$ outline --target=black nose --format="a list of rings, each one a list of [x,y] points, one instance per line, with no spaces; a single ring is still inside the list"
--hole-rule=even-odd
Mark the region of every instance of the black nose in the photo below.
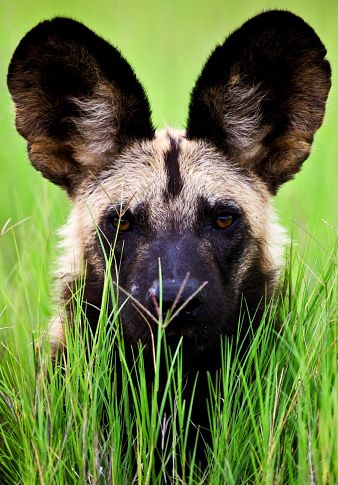
[[[162,315],[165,316],[168,310],[172,310],[172,315],[183,306],[179,313],[182,316],[192,317],[196,316],[203,306],[203,295],[202,291],[196,291],[203,285],[199,281],[193,278],[188,278],[184,285],[182,281],[170,279],[164,279],[162,282]],[[156,316],[158,316],[160,303],[160,285],[158,280],[154,281],[147,294],[147,302],[150,309]]]

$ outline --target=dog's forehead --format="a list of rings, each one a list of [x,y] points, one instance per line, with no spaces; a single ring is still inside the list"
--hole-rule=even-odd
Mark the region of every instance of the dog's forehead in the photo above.
[[[147,207],[148,213],[154,224],[166,223],[166,219],[174,216],[183,220],[193,219],[197,209],[197,201],[202,198],[212,205],[222,200],[230,200],[236,203],[248,216],[257,217],[257,213],[269,196],[263,185],[255,177],[251,178],[209,144],[201,140],[196,141],[186,139],[184,131],[166,129],[158,132],[153,140],[135,144],[128,148],[99,179],[95,181],[91,187],[84,188],[81,195],[81,202],[87,205],[97,220],[112,207],[120,207],[133,209],[142,204]]]

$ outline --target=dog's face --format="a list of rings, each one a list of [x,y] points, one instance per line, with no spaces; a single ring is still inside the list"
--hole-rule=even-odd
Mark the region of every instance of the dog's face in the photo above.
[[[144,339],[149,332],[148,326],[144,321],[144,308],[158,318],[160,295],[159,269],[162,273],[163,315],[173,307],[173,312],[188,300],[187,304],[168,326],[167,332],[196,338],[205,344],[225,332],[231,332],[244,283],[249,278],[257,286],[274,279],[277,266],[267,246],[268,231],[277,230],[277,252],[284,240],[278,225],[272,225],[268,191],[258,178],[234,167],[224,154],[205,142],[188,140],[183,133],[165,130],[156,135],[153,140],[135,144],[116,159],[113,167],[105,172],[78,196],[77,206],[80,231],[86,241],[85,246],[89,283],[87,297],[98,306],[101,297],[106,254],[114,247],[115,262],[119,269],[120,299],[128,294],[132,296],[123,311],[123,324],[130,339]],[[93,223],[95,219],[99,231]]]
[[[271,294],[277,278],[284,238],[283,232],[276,222],[269,200],[282,183],[293,177],[309,154],[314,134],[321,125],[330,84],[330,67],[325,59],[326,51],[316,34],[303,20],[288,12],[274,11],[261,14],[246,23],[213,52],[204,67],[192,92],[186,131],[167,130],[155,132],[151,121],[148,100],[132,69],[116,50],[81,24],[68,19],[57,19],[41,23],[26,35],[15,52],[9,69],[8,84],[16,106],[17,129],[28,141],[29,155],[33,164],[44,176],[66,189],[75,205],[66,230],[67,253],[61,259],[61,271],[66,287],[79,276],[85,259],[87,268],[85,297],[92,309],[100,305],[107,256],[114,247],[113,276],[125,304],[122,319],[129,341],[146,340],[154,318],[170,309],[177,314],[168,325],[168,335],[183,335],[196,341],[198,349],[210,345],[221,335],[234,333],[243,296],[254,313],[266,294]],[[89,320],[96,318],[88,310]]]

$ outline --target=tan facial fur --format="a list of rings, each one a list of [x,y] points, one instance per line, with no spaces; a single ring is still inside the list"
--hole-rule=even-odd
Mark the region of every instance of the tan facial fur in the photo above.
[[[238,170],[214,149],[206,143],[186,140],[183,132],[170,129],[166,129],[157,133],[155,141],[139,143],[128,149],[114,164],[111,170],[107,170],[99,179],[95,177],[82,186],[74,202],[74,208],[66,225],[60,233],[63,239],[61,247],[64,254],[61,259],[60,267],[65,275],[79,274],[83,265],[84,246],[96,236],[96,225],[109,208],[127,206],[132,209],[139,204],[147,202],[150,208],[152,225],[158,231],[167,229],[170,224],[175,224],[183,231],[194,223],[197,199],[200,194],[212,203],[225,198],[236,202],[247,216],[254,239],[260,244],[262,251],[262,266],[274,270],[279,268],[282,262],[283,249],[287,240],[283,229],[278,223],[277,217],[272,207],[270,194],[263,183],[253,175],[249,180],[238,167]],[[167,175],[164,162],[164,155],[170,147],[170,139],[180,140],[181,153],[179,159],[180,170],[183,182],[182,192],[177,197],[166,202],[163,197],[167,182]]]

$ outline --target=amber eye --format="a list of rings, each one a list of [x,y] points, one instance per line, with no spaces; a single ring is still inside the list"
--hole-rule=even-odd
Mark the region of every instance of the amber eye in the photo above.
[[[121,218],[116,216],[113,220],[113,224],[116,229],[122,232],[125,232],[131,229],[131,225],[130,221],[126,218],[125,217],[121,217]]]
[[[234,221],[234,217],[230,214],[224,214],[226,215],[222,215],[218,216],[216,220],[215,219],[215,224],[218,229],[226,229],[232,225]]]

